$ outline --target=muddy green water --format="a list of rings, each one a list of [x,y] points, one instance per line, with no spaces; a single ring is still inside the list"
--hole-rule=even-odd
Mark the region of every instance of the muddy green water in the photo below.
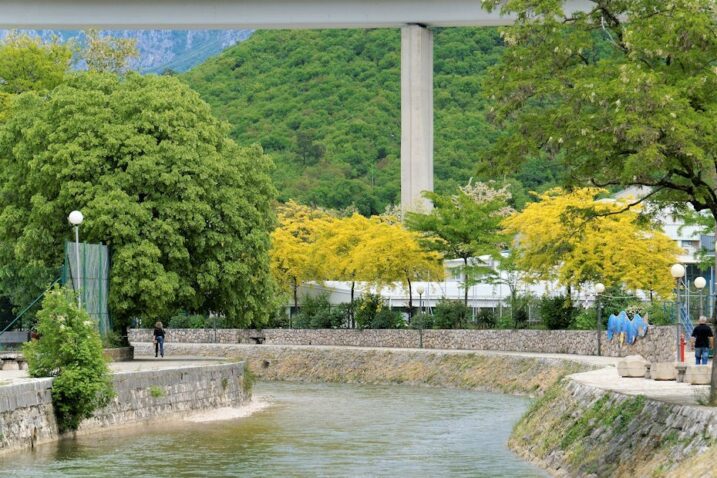
[[[260,383],[255,386],[255,397],[270,405],[249,417],[232,420],[197,423],[186,422],[111,431],[45,445],[34,451],[0,456],[0,477],[36,478],[61,477],[290,477],[349,476],[424,477],[451,476],[490,477],[530,477],[547,476],[543,472],[513,455],[505,446],[512,427],[527,407],[529,400],[519,397],[467,391],[399,386],[372,386],[317,384]]]

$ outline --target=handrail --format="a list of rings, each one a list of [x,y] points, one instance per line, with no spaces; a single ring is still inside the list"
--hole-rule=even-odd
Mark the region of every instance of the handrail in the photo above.
[[[46,290],[37,297],[27,306],[19,313],[17,317],[0,332],[0,337],[6,332],[33,306],[44,296],[47,291],[48,291],[56,284],[62,279],[59,277],[54,280]]]
[[[686,304],[681,304],[680,309],[680,316],[682,327],[685,332],[685,336],[689,337],[694,329],[694,325],[692,323],[689,316],[689,312],[687,308]]]

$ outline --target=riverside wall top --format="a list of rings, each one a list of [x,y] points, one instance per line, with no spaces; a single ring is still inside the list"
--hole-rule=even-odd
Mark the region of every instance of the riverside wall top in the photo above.
[[[166,329],[166,346],[171,354],[171,343],[199,343],[248,344],[260,342],[269,345],[312,345],[403,348],[450,349],[534,353],[550,353],[584,355],[597,355],[596,333],[592,331],[564,330],[422,330],[401,329],[397,330],[317,329],[265,329],[261,331],[245,329]],[[609,342],[603,331],[601,355],[608,357],[619,357],[638,354],[650,361],[662,362],[675,360],[675,328],[671,326],[651,327],[647,336],[637,340],[634,345],[621,344],[616,338]],[[130,329],[129,339],[131,343],[150,342],[152,338],[152,329]]]

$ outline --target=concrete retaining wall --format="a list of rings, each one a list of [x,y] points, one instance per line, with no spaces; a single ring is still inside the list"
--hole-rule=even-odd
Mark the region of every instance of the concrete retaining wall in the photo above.
[[[242,386],[243,378],[243,363],[228,364],[134,372],[122,372],[113,374],[113,382],[116,396],[108,406],[97,411],[94,417],[83,422],[78,432],[87,432],[111,426],[125,426],[158,419],[164,420],[190,412],[222,407],[239,405],[249,399]],[[57,439],[59,435],[51,398],[52,379],[39,379],[23,383],[0,386],[0,452],[25,448]]]
[[[528,352],[537,353],[562,353],[584,355],[597,355],[596,333],[592,331],[500,330],[385,330],[325,329],[310,330],[306,329],[265,329],[261,331],[238,329],[216,330],[216,342],[213,330],[197,329],[166,329],[166,343],[250,343],[254,343],[256,337],[262,337],[267,345],[320,345],[407,348],[425,348]],[[672,361],[675,357],[675,327],[651,327],[647,337],[639,339],[632,345],[621,345],[616,338],[608,343],[606,333],[602,334],[602,355],[616,357],[639,354],[651,361]],[[129,331],[129,342],[151,342],[152,329],[133,329]]]

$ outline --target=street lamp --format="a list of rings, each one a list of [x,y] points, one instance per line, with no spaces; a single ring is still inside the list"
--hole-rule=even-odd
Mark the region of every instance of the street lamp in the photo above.
[[[597,283],[595,286],[596,299],[597,311],[596,326],[597,342],[597,355],[600,356],[601,354],[601,299],[600,301],[601,296],[605,291],[605,285],[601,283]]]
[[[701,317],[703,314],[703,289],[704,289],[706,285],[706,281],[704,277],[697,277],[694,281],[694,286],[698,289],[700,297],[700,301],[699,316]]]
[[[675,280],[675,290],[676,298],[675,296],[676,312],[676,350],[677,362],[681,361],[680,360],[680,322],[679,318],[680,310],[679,294],[680,284],[681,279],[685,276],[685,269],[683,265],[677,263],[672,266],[670,271],[672,276]]]
[[[79,247],[79,226],[83,223],[84,217],[80,211],[74,210],[68,215],[68,221],[74,226],[75,232],[75,243],[77,284],[77,289],[78,295],[77,294],[78,308],[82,307],[81,298],[81,271]]]
[[[419,309],[421,313],[423,313],[422,298],[423,293],[425,292],[425,288],[421,285],[417,286],[416,290],[419,295]]]

